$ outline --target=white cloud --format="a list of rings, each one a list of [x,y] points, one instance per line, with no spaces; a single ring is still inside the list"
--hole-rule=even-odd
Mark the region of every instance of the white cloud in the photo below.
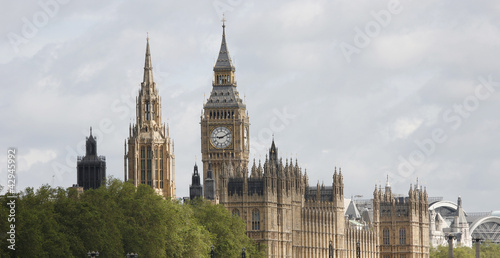
[[[399,118],[392,126],[394,138],[397,139],[405,139],[409,137],[414,131],[418,129],[423,122],[423,119],[411,118]]]
[[[54,150],[46,149],[29,149],[27,153],[23,153],[23,149],[22,152],[18,152],[17,161],[19,165],[19,172],[29,171],[32,167],[34,165],[38,163],[47,163],[55,159],[57,156],[56,152]]]

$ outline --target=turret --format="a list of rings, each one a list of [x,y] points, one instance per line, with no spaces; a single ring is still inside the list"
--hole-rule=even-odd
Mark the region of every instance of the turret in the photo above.
[[[259,161],[259,165],[257,169],[257,173],[258,177],[262,177],[263,175],[263,170],[260,159]]]
[[[193,199],[201,197],[203,195],[203,191],[202,187],[200,183],[200,176],[198,172],[198,168],[196,164],[194,166],[193,176],[192,174],[192,183],[190,186],[190,199],[193,200]]]
[[[97,144],[94,136],[92,136],[92,127],[90,127],[90,134],[88,138],[87,136],[86,147],[86,156],[97,156]]]
[[[251,178],[255,178],[259,177],[257,175],[257,170],[255,160],[254,158],[253,163],[251,170],[251,174],[250,176]]]
[[[216,185],[215,180],[213,177],[213,171],[212,164],[213,163],[209,162],[207,172],[207,177],[205,178],[204,185],[204,195],[205,199],[212,200],[216,199]]]

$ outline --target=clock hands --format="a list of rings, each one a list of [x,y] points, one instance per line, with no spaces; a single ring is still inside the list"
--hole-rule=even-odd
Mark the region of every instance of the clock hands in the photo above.
[[[216,136],[216,138],[221,139],[226,137],[229,133],[226,134],[222,136]]]

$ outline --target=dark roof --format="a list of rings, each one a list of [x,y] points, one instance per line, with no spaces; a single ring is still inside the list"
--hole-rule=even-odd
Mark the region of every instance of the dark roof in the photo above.
[[[217,61],[214,67],[214,71],[227,71],[229,70],[234,71],[235,69],[232,63],[227,47],[225,35],[225,25],[223,25],[223,32],[221,45]]]
[[[235,86],[229,85],[225,86],[213,86],[211,94],[204,106],[206,108],[231,107],[240,108],[245,108],[246,106],[240,98]]]

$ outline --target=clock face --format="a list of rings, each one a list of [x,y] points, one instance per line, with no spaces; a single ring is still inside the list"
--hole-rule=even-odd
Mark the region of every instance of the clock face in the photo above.
[[[210,138],[210,140],[213,146],[220,149],[225,148],[230,145],[230,144],[232,140],[232,135],[229,129],[225,127],[216,127],[212,132]]]

